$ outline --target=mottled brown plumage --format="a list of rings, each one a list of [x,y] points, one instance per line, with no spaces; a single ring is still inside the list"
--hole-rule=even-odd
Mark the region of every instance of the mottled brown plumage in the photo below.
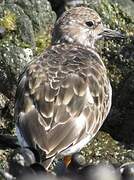
[[[101,37],[105,30],[98,14],[93,10],[83,7],[77,7],[65,13],[56,23],[53,35],[53,45],[42,53],[39,57],[34,60],[29,64],[20,77],[16,96],[15,115],[18,137],[22,146],[38,147],[46,153],[46,158],[53,157],[59,154],[64,156],[78,151],[90,141],[98,131],[106,118],[111,105],[111,88],[105,67],[101,59],[94,49],[94,42]]]

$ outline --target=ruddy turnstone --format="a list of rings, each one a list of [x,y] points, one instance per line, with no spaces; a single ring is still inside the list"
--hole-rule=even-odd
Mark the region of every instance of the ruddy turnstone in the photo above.
[[[27,147],[38,148],[46,153],[46,167],[53,158],[58,155],[66,156],[81,150],[96,134],[102,125],[107,116],[111,106],[111,100],[112,92],[106,69],[104,63],[94,48],[95,41],[105,36],[108,37],[123,37],[118,31],[115,31],[105,28],[99,15],[92,9],[85,7],[76,7],[65,12],[58,20],[55,25],[52,37],[52,46],[50,47],[28,65],[20,76],[16,96],[15,112],[16,126],[16,130],[19,141],[22,147]]]

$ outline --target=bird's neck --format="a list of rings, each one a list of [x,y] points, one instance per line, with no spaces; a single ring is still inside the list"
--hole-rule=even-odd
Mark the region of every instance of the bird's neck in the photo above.
[[[64,43],[65,44],[71,44],[75,46],[80,46],[87,49],[91,49],[96,50],[96,49],[93,42],[91,41],[92,42],[88,41],[85,41],[85,43],[81,43],[81,41],[77,41],[69,37],[65,36],[61,38],[60,39],[52,40],[52,45],[60,44]]]
[[[64,33],[54,32],[52,38],[52,44],[56,44],[65,43],[69,44],[80,45],[84,47],[85,48],[90,48],[95,49],[94,43],[95,45],[95,40],[92,38],[88,39],[84,37],[86,36],[77,33],[75,34],[68,32]]]

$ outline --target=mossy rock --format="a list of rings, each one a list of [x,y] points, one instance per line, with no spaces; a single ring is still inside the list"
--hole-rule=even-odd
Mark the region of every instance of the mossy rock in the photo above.
[[[32,60],[34,56],[42,52],[50,43],[51,35],[50,37],[51,32],[55,19],[55,13],[53,12],[49,3],[47,0],[34,1],[26,0],[18,1],[20,0],[14,1],[10,0],[6,1],[2,1],[0,8],[0,61],[0,93],[7,98],[9,102],[9,106],[14,103],[14,99],[17,83],[17,79],[20,73],[27,63]],[[10,122],[13,122],[13,114],[7,113],[10,117]],[[2,112],[1,117],[1,121],[3,117],[8,121],[7,118]],[[13,126],[13,123],[11,123],[11,130]],[[9,127],[7,131],[10,132]]]
[[[82,5],[87,5],[93,8],[96,7],[98,7],[103,3],[102,0],[76,0],[78,1],[74,0],[64,0],[66,1],[62,0],[60,1],[52,0],[48,0],[50,1],[52,6],[54,10],[59,16],[64,10],[65,12],[66,7],[68,8],[70,7]],[[122,9],[126,14],[130,16],[134,16],[134,10],[133,12],[134,6],[134,1],[132,0],[108,0],[109,3],[118,4],[119,4]]]
[[[0,59],[1,67],[1,73],[5,74],[5,76],[9,77],[9,74],[7,74],[7,71],[9,71],[11,75],[15,82],[17,77],[20,72],[20,71],[32,57],[29,59],[25,58],[30,54],[27,50],[28,49],[32,51],[31,54],[37,54],[44,50],[50,43],[50,37],[51,29],[53,25],[55,19],[55,15],[52,11],[50,4],[46,0],[34,1],[32,2],[28,0],[18,1],[13,2],[15,1],[9,0],[11,1],[3,1],[3,3],[1,3],[0,12],[0,21],[1,39],[0,43],[1,53]],[[12,89],[10,86],[10,90]],[[24,58],[21,57],[24,56]],[[30,10],[28,9],[31,8]],[[23,63],[22,61],[23,58]],[[11,82],[12,84],[12,79]]]
[[[109,0],[110,2],[117,3],[119,4],[124,12],[130,16],[133,16],[134,18],[134,1],[132,0]]]
[[[119,4],[109,2],[108,0],[102,0],[99,6],[94,6],[95,10],[99,13],[103,20],[104,24],[108,27],[112,29],[117,29],[123,33],[126,37],[122,40],[116,39],[118,40],[107,40],[98,42],[97,46],[99,54],[101,55],[107,68],[108,74],[112,85],[113,93],[113,97],[112,108],[109,115],[102,128],[102,130],[111,134],[112,138],[106,133],[100,132],[96,137],[90,145],[86,147],[84,152],[89,162],[98,163],[96,162],[108,161],[112,163],[121,163],[121,164],[126,162],[133,161],[133,150],[134,142],[133,138],[134,134],[133,111],[133,107],[134,101],[132,93],[134,92],[134,88],[133,84],[134,78],[134,57],[133,53],[134,49],[133,42],[134,44],[134,33],[133,28],[134,30],[134,24],[133,17],[128,16],[128,15]],[[125,144],[122,147],[118,142]],[[117,141],[113,140],[116,139]]]
[[[47,38],[49,39],[50,39],[50,33],[53,25],[55,21],[55,15],[51,8],[51,7],[47,0],[34,1],[32,2],[28,0],[16,1],[15,2],[10,0],[10,1],[5,2],[5,4],[1,6],[0,13],[0,26],[4,27],[6,31],[6,35],[8,35],[8,40],[12,39],[17,46],[24,47],[29,47],[36,50],[36,45],[38,46],[40,44],[36,44],[37,39],[37,38],[41,33],[44,39],[44,48],[47,47],[48,43]]]
[[[24,0],[20,1],[20,0],[4,0],[0,2],[0,83],[0,103],[1,107],[0,112],[0,133],[14,133],[14,126],[15,128],[13,116],[14,102],[15,93],[17,85],[17,80],[20,73],[27,63],[32,60],[35,55],[39,54],[50,44],[51,36],[51,30],[55,21],[56,17],[54,12],[53,12],[49,3],[47,0],[34,0],[36,1]],[[3,157],[1,154],[0,158]]]
[[[90,164],[96,164],[104,162],[106,163],[110,163],[118,166],[124,163],[129,162],[130,162],[134,161],[134,155],[133,157],[134,150],[130,149],[128,149],[124,148],[124,145],[122,145],[117,141],[116,141],[108,134],[103,132],[99,132],[94,140],[82,150],[82,154],[86,157],[86,161]]]
[[[109,27],[112,29],[117,29],[121,31],[122,33],[126,35],[126,37],[124,40],[104,41],[100,43],[99,44],[99,49],[106,65],[107,66],[108,74],[110,78],[113,90],[113,97],[112,108],[111,113],[106,123],[105,124],[104,128],[107,132],[111,133],[113,137],[120,141],[129,145],[130,145],[134,144],[134,142],[131,137],[132,136],[134,135],[132,126],[133,122],[132,117],[132,113],[131,108],[125,108],[126,104],[122,103],[125,96],[124,97],[125,93],[127,97],[125,100],[129,105],[130,101],[132,105],[134,102],[133,98],[128,97],[128,91],[133,92],[133,86],[129,85],[130,81],[129,79],[130,75],[134,73],[134,57],[133,53],[134,49],[133,42],[134,44],[133,34],[134,36],[133,28],[134,30],[134,22],[132,17],[128,16],[118,4],[113,4],[108,2],[110,1],[106,0],[103,0],[100,6],[96,9],[103,19],[104,23]],[[131,85],[133,80],[133,76],[131,76]],[[128,88],[126,88],[126,83],[127,85]]]
[[[105,41],[101,44],[102,49],[101,53],[104,58],[105,63],[106,63],[110,78],[112,82],[114,88],[118,88],[118,86],[123,79],[133,70],[134,61],[129,61],[130,58],[133,58],[128,55],[129,56],[125,56],[129,53],[131,53],[133,45],[133,39],[130,37],[134,35],[133,34],[134,22],[132,18],[128,16],[127,15],[121,8],[119,5],[110,3],[106,0],[103,0],[100,6],[96,9],[102,18],[104,23],[109,27],[112,29],[117,29],[123,33],[127,37],[123,40],[119,40],[111,41],[113,40]],[[131,48],[131,50],[127,48],[129,45]]]

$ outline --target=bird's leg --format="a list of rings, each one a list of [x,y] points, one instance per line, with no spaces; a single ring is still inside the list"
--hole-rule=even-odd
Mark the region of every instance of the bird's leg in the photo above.
[[[39,149],[38,148],[36,149],[32,147],[27,148],[30,149],[34,155],[35,159],[35,160],[38,164],[39,162],[40,164],[41,158],[42,151]],[[43,153],[43,155],[44,155],[44,154]]]
[[[67,168],[71,162],[72,156],[71,155],[69,156],[65,156],[63,160],[66,167]]]

